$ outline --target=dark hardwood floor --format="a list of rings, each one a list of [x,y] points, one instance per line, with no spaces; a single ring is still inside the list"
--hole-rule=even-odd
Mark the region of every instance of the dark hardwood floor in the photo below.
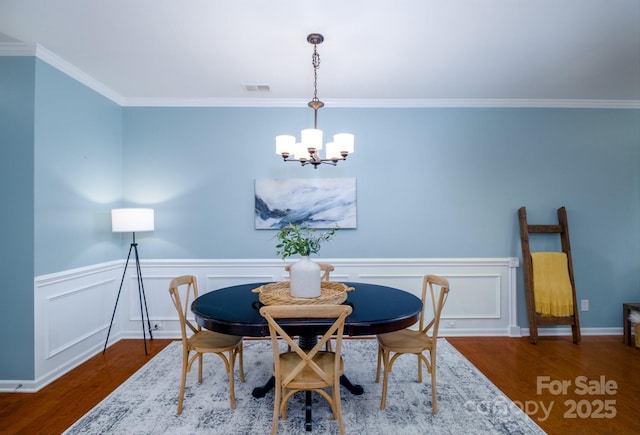
[[[573,344],[570,337],[541,337],[535,345],[530,343],[528,337],[520,338],[491,337],[473,338],[448,338],[449,342],[453,345],[515,403],[520,405],[531,418],[544,430],[550,434],[640,434],[640,417],[638,413],[640,394],[640,349],[623,344],[621,336],[583,336],[581,344]]]
[[[147,342],[148,353],[145,357],[143,340],[121,340],[108,348],[105,354],[100,353],[70,372],[61,377],[36,393],[0,393],[0,435],[60,434],[86,413],[171,342],[173,340],[154,339]]]
[[[463,354],[517,405],[522,406],[532,419],[549,434],[640,434],[640,418],[638,411],[640,400],[640,349],[624,345],[620,336],[586,336],[580,345],[573,344],[569,337],[542,337],[535,346],[525,338],[487,337],[451,337],[446,339]],[[149,344],[149,355],[145,357],[141,340],[122,340],[110,347],[104,355],[98,355],[36,393],[0,393],[0,434],[60,434],[166,346],[171,340],[153,339]],[[500,412],[500,408],[483,408],[487,404],[491,407],[493,398],[487,398],[477,412]]]

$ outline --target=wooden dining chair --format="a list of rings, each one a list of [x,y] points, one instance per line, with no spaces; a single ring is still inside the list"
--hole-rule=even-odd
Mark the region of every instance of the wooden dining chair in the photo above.
[[[288,399],[298,391],[314,391],[323,396],[330,405],[334,418],[338,423],[340,435],[345,433],[342,417],[340,393],[340,377],[344,371],[344,364],[341,354],[341,349],[345,320],[353,309],[347,305],[308,305],[273,305],[260,307],[260,313],[268,322],[274,358],[275,395],[272,428],[272,435],[277,433],[279,415],[286,419]],[[320,337],[312,349],[302,349],[280,324],[280,319],[327,319],[333,322],[325,334]],[[321,350],[331,338],[335,334],[335,350],[331,352]],[[280,353],[279,338],[283,339],[293,351]],[[331,396],[323,389],[331,387]]]
[[[198,297],[198,290],[196,277],[191,275],[184,275],[172,279],[169,286],[169,292],[179,315],[182,340],[183,354],[181,383],[179,395],[177,414],[182,413],[187,374],[196,360],[198,360],[198,383],[202,382],[203,354],[210,353],[218,355],[224,362],[229,381],[230,408],[235,409],[234,374],[235,360],[238,359],[240,380],[245,381],[243,366],[243,337],[218,333],[213,331],[203,330],[199,325],[195,325],[187,318],[191,301]]]
[[[317,263],[320,267],[321,273],[322,271],[321,280],[324,281],[329,281],[330,277],[330,273],[335,269],[333,265],[326,263]],[[291,264],[287,264],[286,266],[285,264],[285,271],[290,272]]]
[[[423,308],[420,314],[418,329],[406,329],[378,335],[378,356],[375,382],[379,383],[381,362],[384,368],[382,394],[380,409],[384,410],[385,406],[389,374],[396,359],[403,354],[413,354],[418,356],[418,382],[422,382],[422,365],[423,361],[431,375],[432,403],[432,413],[437,414],[436,379],[436,351],[439,325],[441,313],[449,293],[449,283],[447,279],[436,275],[426,275],[423,280],[422,295]],[[425,319],[425,312],[429,306],[433,315],[428,324]],[[429,358],[424,354],[428,350]]]

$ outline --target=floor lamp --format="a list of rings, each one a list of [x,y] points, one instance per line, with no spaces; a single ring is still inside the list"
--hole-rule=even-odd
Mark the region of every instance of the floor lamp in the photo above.
[[[116,312],[118,303],[130,258],[133,250],[135,256],[135,260],[142,326],[145,352],[147,356],[147,351],[145,325],[145,314],[149,334],[151,341],[153,338],[142,277],[137,244],[135,237],[135,232],[154,231],[154,210],[146,208],[121,208],[111,210],[112,220],[112,232],[132,232],[133,236],[117,296],[112,316],[103,351],[103,355],[106,350],[110,333]]]

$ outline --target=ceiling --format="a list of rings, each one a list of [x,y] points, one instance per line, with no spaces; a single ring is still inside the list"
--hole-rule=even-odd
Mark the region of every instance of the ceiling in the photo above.
[[[341,106],[466,106],[481,105],[542,106],[567,105],[640,107],[640,4],[639,0],[329,0],[312,2],[299,0],[0,0],[0,42],[39,44],[36,53],[47,53],[47,58],[75,68],[109,91],[114,98],[124,105],[294,105],[308,101],[313,95],[312,46],[305,39],[310,32],[322,33],[326,41],[317,47],[322,60],[318,73],[318,97],[326,103]],[[270,91],[247,91],[246,86],[267,85]]]

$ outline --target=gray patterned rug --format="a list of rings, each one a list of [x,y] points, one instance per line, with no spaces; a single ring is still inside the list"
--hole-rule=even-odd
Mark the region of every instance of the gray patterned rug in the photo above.
[[[362,435],[381,434],[544,434],[544,432],[453,347],[444,339],[439,339],[437,379],[439,413],[432,415],[430,376],[426,375],[422,383],[417,383],[417,363],[415,357],[406,355],[396,361],[390,378],[386,410],[379,410],[381,385],[374,382],[377,355],[375,340],[344,340],[343,349],[347,377],[364,387],[365,394],[356,396],[341,388],[345,433]],[[236,391],[237,409],[229,408],[228,385],[222,362],[216,355],[205,355],[203,384],[197,384],[197,368],[193,369],[188,375],[183,414],[176,415],[182,350],[179,342],[172,343],[66,431],[65,435],[82,434],[214,434],[262,435],[270,432],[273,407],[273,391],[260,400],[251,396],[253,387],[261,385],[270,377],[272,353],[269,341],[246,340],[244,349],[246,382],[240,384],[236,369]],[[289,400],[287,420],[280,419],[278,434],[304,434],[304,393],[299,393]],[[312,434],[338,434],[337,424],[331,417],[330,409],[324,399],[314,393]]]

